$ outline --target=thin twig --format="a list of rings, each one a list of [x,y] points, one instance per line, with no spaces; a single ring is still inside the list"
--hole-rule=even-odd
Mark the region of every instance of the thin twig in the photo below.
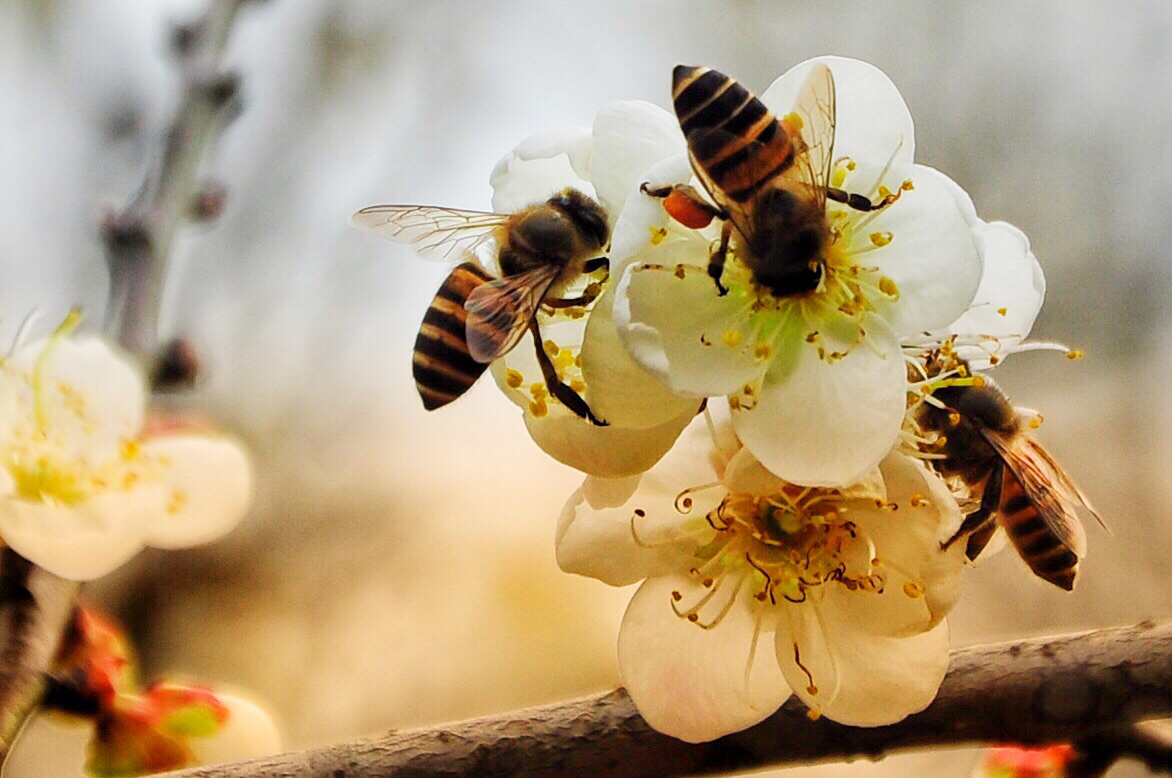
[[[991,742],[1046,743],[1072,741],[1125,721],[1172,715],[1172,623],[1145,623],[1136,626],[957,650],[937,698],[926,710],[890,726],[860,729],[809,717],[803,706],[794,699],[761,725],[707,744],[689,745],[651,730],[638,715],[624,691],[502,715],[250,761],[173,773],[173,778],[257,778],[334,776],[553,775],[623,776],[633,778],[762,769],[771,766],[860,757],[876,758],[903,749]]]
[[[139,191],[126,207],[106,219],[105,239],[111,281],[106,330],[123,348],[146,362],[153,360],[158,349],[157,328],[172,239],[179,225],[190,218],[200,198],[199,167],[206,151],[213,145],[226,122],[239,87],[237,76],[220,71],[220,60],[237,13],[247,0],[211,0],[205,15],[195,23],[175,28],[171,45],[182,75],[181,95],[174,119],[168,130],[156,164],[149,165]]]

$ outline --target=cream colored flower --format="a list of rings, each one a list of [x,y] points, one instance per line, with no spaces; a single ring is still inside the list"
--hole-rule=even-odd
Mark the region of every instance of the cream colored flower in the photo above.
[[[795,486],[773,476],[737,440],[729,423],[705,420],[690,425],[664,459],[642,476],[619,479],[588,478],[566,504],[558,529],[557,554],[561,568],[619,586],[643,581],[628,607],[619,635],[619,662],[623,680],[642,716],[656,729],[687,741],[705,741],[753,725],[773,713],[792,692],[815,711],[842,723],[864,726],[888,724],[924,708],[934,697],[948,663],[948,637],[943,618],[956,599],[964,556],[958,545],[944,552],[939,543],[958,527],[961,513],[943,482],[919,461],[893,452],[863,482],[841,489]]]
[[[581,395],[606,426],[596,426],[572,413],[549,394],[531,345],[523,344],[491,364],[490,371],[505,394],[523,410],[526,427],[537,444],[555,459],[592,475],[617,476],[644,471],[665,452],[698,409],[698,398],[673,392],[630,358],[618,337],[611,317],[615,278],[602,284],[602,294],[590,307],[539,311],[538,318],[544,344],[562,381]],[[599,111],[592,127],[545,133],[527,139],[498,163],[491,177],[494,211],[511,212],[542,201],[570,186],[596,199],[607,213],[610,227],[636,193],[646,171],[660,160],[683,152],[683,140],[673,115],[649,103],[630,101],[609,104]]]
[[[252,482],[249,458],[238,444],[225,437],[179,430],[144,435],[145,388],[142,373],[97,337],[56,335],[20,348],[0,363],[0,539],[22,556],[61,577],[85,581],[105,575],[137,554],[146,545],[172,549],[208,542],[229,531],[240,521],[251,500]]]
[[[894,84],[875,67],[855,60],[824,56],[798,65],[779,78],[759,99],[779,117],[793,110],[799,90],[812,66],[825,64],[832,72],[837,92],[837,120],[830,185],[875,199],[887,192],[901,192],[899,199],[879,211],[863,212],[827,199],[826,216],[831,236],[823,254],[820,285],[810,293],[779,297],[758,282],[732,246],[721,280],[728,294],[720,294],[706,270],[718,227],[688,231],[668,219],[660,202],[649,197],[627,204],[615,227],[613,259],[622,269],[612,316],[633,359],[678,392],[729,397],[739,438],[768,469],[793,483],[837,487],[858,481],[882,459],[895,442],[903,417],[907,384],[900,339],[949,325],[969,307],[983,270],[979,236],[985,228],[956,184],[934,169],[915,163],[912,117]],[[688,183],[691,176],[685,159],[663,161],[646,179],[654,187]]]

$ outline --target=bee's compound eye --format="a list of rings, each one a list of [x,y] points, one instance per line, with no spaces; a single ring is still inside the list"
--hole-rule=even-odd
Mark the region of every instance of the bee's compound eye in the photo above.
[[[605,246],[609,239],[609,229],[604,218],[601,214],[601,209],[596,210],[586,207],[573,210],[571,214],[575,221],[594,241],[599,248]]]
[[[564,216],[556,210],[544,209],[530,214],[516,226],[516,231],[519,236],[529,247],[545,255],[558,256],[567,256],[573,253],[575,241],[573,233]]]
[[[569,189],[548,201],[568,216],[582,233],[591,239],[598,248],[604,247],[609,240],[610,235],[605,212],[599,204],[585,194],[573,189]]]

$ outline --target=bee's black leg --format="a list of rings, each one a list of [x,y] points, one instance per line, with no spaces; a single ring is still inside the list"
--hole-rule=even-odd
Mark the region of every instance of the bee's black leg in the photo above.
[[[719,245],[710,257],[707,269],[717,288],[720,296],[726,295],[729,289],[721,284],[721,278],[726,260],[731,232],[731,222],[724,221]]]
[[[665,198],[673,191],[674,186],[651,187],[650,182],[645,181],[639,187],[641,192],[655,198]]]
[[[1004,471],[1004,465],[998,462],[991,471],[986,481],[979,507],[966,517],[954,535],[941,545],[942,549],[947,549],[963,536],[967,535],[966,556],[971,560],[975,559],[985,547],[991,538],[997,526],[994,515],[1000,504]]]
[[[606,269],[609,275],[610,259],[605,256],[600,256],[587,261],[583,267],[583,273],[590,274],[602,269]]]
[[[716,219],[725,220],[729,218],[728,212],[722,208],[714,206],[707,201],[692,187],[686,184],[677,184],[660,187],[652,187],[649,182],[643,182],[640,186],[640,191],[649,196],[662,199],[666,198],[674,192],[682,195],[696,208]]]
[[[826,198],[844,204],[853,209],[865,212],[879,210],[884,208],[898,200],[902,193],[903,187],[895,192],[887,195],[878,202],[874,202],[865,196],[855,193],[848,193],[838,188],[826,187]]]
[[[572,389],[558,378],[556,370],[549,356],[545,350],[536,318],[530,321],[529,328],[535,344],[537,360],[548,388],[552,396],[561,402],[574,413],[580,417],[598,426],[607,426],[607,422],[597,418],[590,409],[587,403]]]

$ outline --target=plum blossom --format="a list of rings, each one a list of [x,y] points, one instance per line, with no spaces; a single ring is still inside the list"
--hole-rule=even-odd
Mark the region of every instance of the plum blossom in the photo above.
[[[958,544],[944,551],[940,543],[960,525],[960,511],[942,480],[917,459],[893,451],[860,483],[844,488],[802,487],[777,479],[737,439],[730,421],[708,413],[689,426],[661,461],[643,475],[611,480],[589,476],[565,505],[557,532],[557,555],[561,568],[617,586],[643,581],[629,604],[620,629],[618,651],[622,679],[641,714],[653,728],[687,741],[701,742],[751,726],[769,716],[793,693],[815,712],[843,723],[862,726],[889,724],[928,706],[949,664],[946,614],[957,596],[964,555]]]
[[[964,191],[940,172],[915,163],[912,119],[898,90],[884,74],[867,63],[835,57],[821,57],[793,67],[759,97],[779,117],[791,112],[805,77],[815,65],[826,64],[834,75],[838,118],[830,185],[874,199],[898,192],[900,197],[883,209],[865,213],[828,199],[825,212],[831,233],[819,286],[808,294],[779,297],[760,284],[738,257],[735,235],[721,281],[729,293],[721,295],[706,270],[718,226],[692,231],[669,219],[659,201],[647,196],[626,206],[615,227],[612,257],[621,268],[612,318],[633,358],[676,391],[701,396],[728,395],[738,436],[765,467],[793,483],[838,487],[858,481],[884,457],[897,437],[905,411],[906,374],[900,339],[948,326],[968,310],[982,277],[983,256],[1021,233],[979,221]],[[661,162],[645,179],[654,187],[689,183],[687,160],[679,157]],[[997,299],[1002,276],[990,276],[989,300]]]
[[[0,362],[0,539],[21,555],[60,577],[86,581],[109,573],[146,547],[177,548],[208,542],[228,532],[239,522],[251,501],[252,481],[250,461],[241,446],[226,437],[146,416],[144,379],[140,371],[96,336],[68,337],[69,321],[54,336],[20,347]]]
[[[539,311],[538,318],[546,352],[550,355],[560,379],[585,398],[593,413],[607,423],[598,427],[572,413],[549,394],[531,347],[522,345],[491,364],[491,372],[504,393],[523,410],[525,425],[538,445],[557,460],[593,475],[618,476],[644,471],[665,452],[698,409],[698,398],[673,392],[631,359],[619,340],[611,316],[614,272],[608,280],[596,277],[584,280],[602,291],[591,306]],[[543,133],[525,140],[497,164],[491,176],[494,211],[512,212],[546,199],[570,186],[596,199],[606,212],[610,228],[641,182],[646,171],[661,160],[684,152],[684,141],[674,117],[662,108],[641,101],[612,102],[598,112],[592,127]]]

